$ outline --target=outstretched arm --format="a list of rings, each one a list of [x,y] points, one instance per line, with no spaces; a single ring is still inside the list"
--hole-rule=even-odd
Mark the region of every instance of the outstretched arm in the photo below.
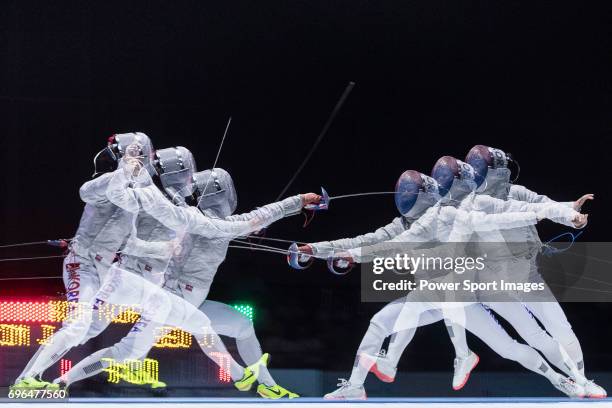
[[[376,257],[393,257],[399,254],[404,254],[420,256],[434,256],[441,257],[454,256],[462,250],[462,246],[455,242],[473,231],[488,231],[536,224],[538,220],[535,212],[488,214],[478,211],[466,211],[450,207],[443,207],[444,216],[438,217],[431,211],[428,217],[422,217],[408,230],[389,241],[365,247],[348,250],[349,256],[356,262],[369,262]],[[410,242],[415,242],[414,236],[429,237],[430,248],[417,247],[404,244]],[[440,241],[437,245],[434,241]]]
[[[479,195],[475,201],[475,210],[481,211],[490,214],[514,213],[525,212],[533,212],[539,214],[541,218],[547,218],[554,222],[573,227],[579,227],[575,222],[579,213],[567,205],[550,200],[543,202],[535,202],[521,201],[514,199],[503,200],[484,195]]]
[[[324,241],[308,244],[314,257],[325,259],[330,256],[336,251],[342,251],[361,247],[368,246],[387,241],[396,237],[404,232],[409,226],[407,222],[401,217],[396,217],[392,222],[371,232],[351,238],[346,238],[330,241]],[[303,247],[299,250],[302,252],[309,250]]]
[[[436,237],[436,222],[438,215],[438,207],[432,207],[426,213],[413,223],[406,229],[391,239],[374,242],[356,247],[348,248],[347,252],[354,261],[359,263],[370,262],[374,257],[385,256],[389,256],[406,250],[406,243],[418,244],[410,247],[414,248],[433,243],[439,237]],[[331,252],[330,256],[335,254]]]
[[[473,231],[481,232],[502,230],[507,229],[513,229],[537,224],[538,220],[538,216],[534,211],[513,212],[509,212],[494,214],[488,214],[481,211],[465,211],[457,210],[455,221],[456,225],[465,225]]]
[[[178,207],[169,202],[158,189],[153,186],[142,188],[135,188],[134,192],[143,209],[165,226],[173,230],[186,232],[204,236],[208,238],[233,238],[246,235],[263,228],[287,215],[284,211],[288,208],[282,202],[274,203],[256,210],[252,217],[248,220],[242,221],[232,221],[211,218],[204,215],[195,207]]]
[[[549,196],[539,194],[521,185],[512,185],[510,189],[509,197],[516,200],[520,201],[524,201],[530,203],[549,203],[556,202],[548,197]],[[570,201],[568,202],[558,202],[566,207],[574,208],[575,201]]]
[[[256,209],[252,211],[245,213],[232,215],[224,218],[227,221],[249,221],[261,217],[261,210],[268,211],[275,211],[279,206],[282,208],[284,216],[287,216],[299,213],[301,211],[303,199],[299,194],[295,196],[289,197],[281,201],[272,203]]]

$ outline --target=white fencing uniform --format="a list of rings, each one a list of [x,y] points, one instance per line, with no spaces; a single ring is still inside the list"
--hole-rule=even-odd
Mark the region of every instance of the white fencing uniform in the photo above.
[[[497,313],[512,325],[518,333],[529,345],[542,352],[547,359],[557,367],[581,383],[586,382],[578,367],[569,357],[563,345],[546,333],[520,301],[520,295],[518,295],[515,302],[510,299],[500,299],[500,301],[485,301],[484,305]],[[524,211],[528,209],[537,210],[539,206],[534,206],[526,202],[511,199],[504,201],[484,195],[472,195],[462,201],[460,208],[467,211],[472,209],[489,213],[496,213],[510,211]],[[524,237],[525,253],[517,254],[510,259],[501,259],[498,264],[502,267],[507,264],[511,264],[512,274],[520,271],[529,272],[529,269],[521,266],[526,256],[533,257],[540,247],[540,241]],[[548,201],[544,209],[548,214],[548,218],[565,225],[572,226],[571,221],[577,213],[570,207]],[[397,363],[402,352],[411,339],[410,335],[400,333],[394,340],[390,346],[387,355],[391,362]],[[503,230],[476,233],[471,239],[479,242],[500,243],[506,242],[503,238],[516,230]],[[453,333],[459,334],[458,338],[465,339],[465,330],[460,324],[453,325]],[[487,267],[495,261],[489,252]],[[525,281],[534,282],[526,274]],[[547,302],[533,302],[537,305],[551,303]],[[532,229],[533,226],[523,227],[523,230]]]
[[[164,326],[177,327],[194,335],[198,340],[207,336],[214,348],[203,347],[203,351],[220,366],[222,356],[228,356],[230,361],[230,374],[235,381],[242,377],[243,370],[228,353],[215,331],[209,318],[195,306],[182,298],[160,287],[164,282],[170,265],[182,257],[191,240],[184,230],[190,228],[211,239],[223,237],[227,239],[260,229],[285,216],[285,208],[296,212],[302,205],[301,197],[297,196],[255,210],[248,221],[230,221],[210,219],[199,212],[191,213],[190,208],[173,206],[155,186],[132,189],[127,189],[128,181],[121,172],[109,186],[108,197],[123,208],[133,211],[139,211],[138,199],[145,210],[139,212],[136,237],[132,236],[123,250],[120,263],[112,267],[109,276],[96,296],[96,303],[124,303],[128,300],[140,306],[141,317],[127,336],[113,346],[93,354],[82,361],[66,374],[65,381],[69,383],[98,373],[108,365],[106,359],[111,358],[118,360],[144,357],[155,342],[155,334]],[[176,233],[158,221],[167,220],[175,226]],[[79,325],[74,325],[75,331],[80,334],[84,329]],[[181,222],[189,220],[183,229]],[[156,242],[146,241],[155,236]],[[183,217],[186,211],[189,218]]]
[[[566,316],[558,302],[525,302],[525,305],[529,310],[542,324],[551,336],[557,340],[562,345],[583,375],[585,371],[584,366],[583,353],[579,341],[572,328]],[[520,185],[511,185],[509,192],[509,198],[511,199],[533,203],[556,203],[545,195],[540,195]],[[537,231],[534,227],[527,227],[519,230],[504,231],[504,236],[507,241],[527,238],[539,241],[539,237]],[[535,257],[523,260],[531,272],[530,277],[531,281],[543,281],[537,270],[538,269]],[[561,204],[571,208],[574,202],[561,202]]]
[[[492,302],[486,302],[485,306],[495,311],[512,325],[523,339],[531,346],[542,352],[546,358],[565,373],[574,377],[581,377],[577,366],[569,360],[565,348],[543,331],[528,310],[519,302],[506,301]],[[524,211],[529,209],[537,211],[543,207],[534,206],[524,202],[513,200],[504,201],[483,195],[471,195],[462,201],[460,208],[467,210],[474,209],[488,213],[497,213],[509,211]],[[566,225],[572,225],[571,222],[576,212],[570,208],[550,203],[544,210],[548,212],[548,218]],[[390,345],[387,354],[390,361],[396,365],[402,352],[411,339],[410,331],[408,334],[399,334]],[[514,230],[504,230],[476,233],[472,239],[482,242],[499,243],[505,242],[502,233]],[[465,340],[465,330],[460,323],[452,326],[452,331],[458,339],[462,339],[465,344],[462,348],[467,350],[468,346]],[[502,259],[500,265],[512,262],[512,270],[521,270],[517,262],[521,262],[517,257],[510,259]],[[532,246],[530,253],[537,252],[540,246],[533,242],[525,241]],[[493,260],[490,256],[486,265],[490,266]],[[464,357],[458,354],[459,358]],[[534,228],[530,226],[525,228]]]
[[[120,248],[131,231],[131,221],[132,215],[109,201],[106,196],[106,189],[114,173],[106,173],[97,178],[84,183],[79,190],[81,199],[86,203],[79,225],[71,244],[71,248],[63,263],[63,280],[66,290],[66,295],[71,310],[78,309],[78,305],[89,303],[99,288],[101,282]],[[30,360],[15,382],[23,378],[39,375],[47,368],[60,359],[69,350],[60,348],[56,343],[56,349],[52,354],[53,358],[43,364],[37,370],[32,370],[32,366],[38,360],[42,350],[51,345],[43,345]],[[81,339],[81,344],[100,333],[106,328],[109,322],[99,316],[95,316],[87,334]]]
[[[432,319],[450,318],[456,323],[461,324],[478,336],[503,357],[515,360],[527,368],[545,376],[554,383],[559,377],[548,365],[534,349],[516,342],[477,304],[468,305],[420,302],[405,301],[412,297],[418,298],[418,292],[413,292],[406,298],[389,304],[372,318],[370,326],[358,350],[356,362],[350,381],[351,384],[362,384],[370,367],[359,363],[359,356],[363,353],[373,355],[378,352],[385,337],[393,333],[430,323]],[[489,214],[473,211],[468,212],[449,206],[435,206],[427,211],[411,228],[391,241],[400,242],[413,242],[413,234],[423,237],[429,234],[432,239],[444,240],[446,238],[450,242],[466,242],[474,231],[493,231],[499,228],[513,228],[537,223],[536,217],[534,212]],[[362,250],[349,251],[356,261],[364,261],[361,256]],[[455,312],[461,310],[466,314],[458,313],[462,318],[457,321],[456,313],[444,312],[450,308],[456,308]],[[369,252],[380,256],[380,252],[375,249]],[[435,310],[441,310],[437,316]]]

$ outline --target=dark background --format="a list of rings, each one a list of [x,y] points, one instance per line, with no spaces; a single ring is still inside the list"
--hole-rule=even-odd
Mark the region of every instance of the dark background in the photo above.
[[[317,191],[322,184],[332,195],[392,189],[399,174],[408,168],[429,172],[437,157],[448,154],[462,159],[473,144],[487,144],[513,153],[523,167],[518,183],[563,202],[594,191],[597,200],[587,206],[591,222],[580,240],[608,241],[610,197],[610,173],[612,5],[594,2],[358,1],[174,1],[36,2],[3,0],[0,10],[0,157],[2,165],[0,242],[15,243],[73,236],[83,207],[77,189],[93,173],[92,158],[113,132],[144,131],[159,148],[182,144],[193,151],[200,169],[211,167],[228,117],[234,118],[218,164],[233,174],[239,197],[239,212],[272,201],[297,169],[348,81],[356,81],[356,86],[323,142],[287,193]],[[265,349],[275,355],[275,366],[348,370],[371,315],[383,306],[360,304],[358,274],[341,278],[329,274],[322,262],[305,271],[290,270],[281,256],[232,249],[213,286],[210,298],[223,301],[248,301],[256,305],[256,328]],[[270,227],[268,236],[307,241],[345,237],[373,230],[397,216],[392,198],[382,196],[337,201],[306,230],[297,216]],[[609,304],[564,304],[584,350],[587,370],[602,371],[611,367]],[[452,370],[452,349],[441,323],[419,331],[399,368],[417,370]],[[2,281],[0,296],[27,299],[62,292],[61,280]],[[60,261],[0,262],[1,277],[60,276]],[[481,370],[514,370],[519,366],[491,354],[478,340],[469,339],[482,358]],[[2,258],[57,254],[53,248],[30,247],[23,249],[2,249]],[[565,230],[546,222],[540,227],[543,240]]]

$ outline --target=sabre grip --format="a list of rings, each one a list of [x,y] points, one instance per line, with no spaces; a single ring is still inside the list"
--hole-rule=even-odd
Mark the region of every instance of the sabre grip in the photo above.
[[[303,208],[307,210],[313,211],[326,210],[329,208],[329,200],[330,202],[329,196],[325,189],[321,186],[321,198],[319,202],[315,204],[315,203],[306,204]]]

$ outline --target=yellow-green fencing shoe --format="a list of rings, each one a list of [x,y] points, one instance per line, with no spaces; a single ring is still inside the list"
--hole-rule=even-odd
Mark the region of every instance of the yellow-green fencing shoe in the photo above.
[[[46,389],[51,390],[59,390],[63,388],[67,388],[67,387],[64,383],[63,387],[61,384],[55,383],[48,383]]]
[[[268,353],[264,353],[260,359],[255,363],[249,366],[244,369],[244,373],[242,378],[234,383],[235,387],[241,391],[249,391],[256,380],[259,376],[260,368],[261,365],[267,366],[270,357]]]
[[[163,389],[167,387],[167,385],[165,382],[161,381],[156,381],[149,383],[151,388],[152,389],[159,390]]]
[[[57,384],[45,381],[39,380],[33,377],[27,377],[22,379],[10,387],[10,389],[21,389],[19,390],[28,389],[36,390],[40,389],[59,390],[59,385]]]
[[[258,376],[248,367],[246,367],[242,378],[234,383],[236,388],[241,391],[249,391],[256,380]]]
[[[277,384],[273,386],[268,386],[264,384],[259,384],[257,388],[257,393],[262,397],[268,399],[280,399],[285,398],[289,399],[298,398],[299,395],[288,390]]]

